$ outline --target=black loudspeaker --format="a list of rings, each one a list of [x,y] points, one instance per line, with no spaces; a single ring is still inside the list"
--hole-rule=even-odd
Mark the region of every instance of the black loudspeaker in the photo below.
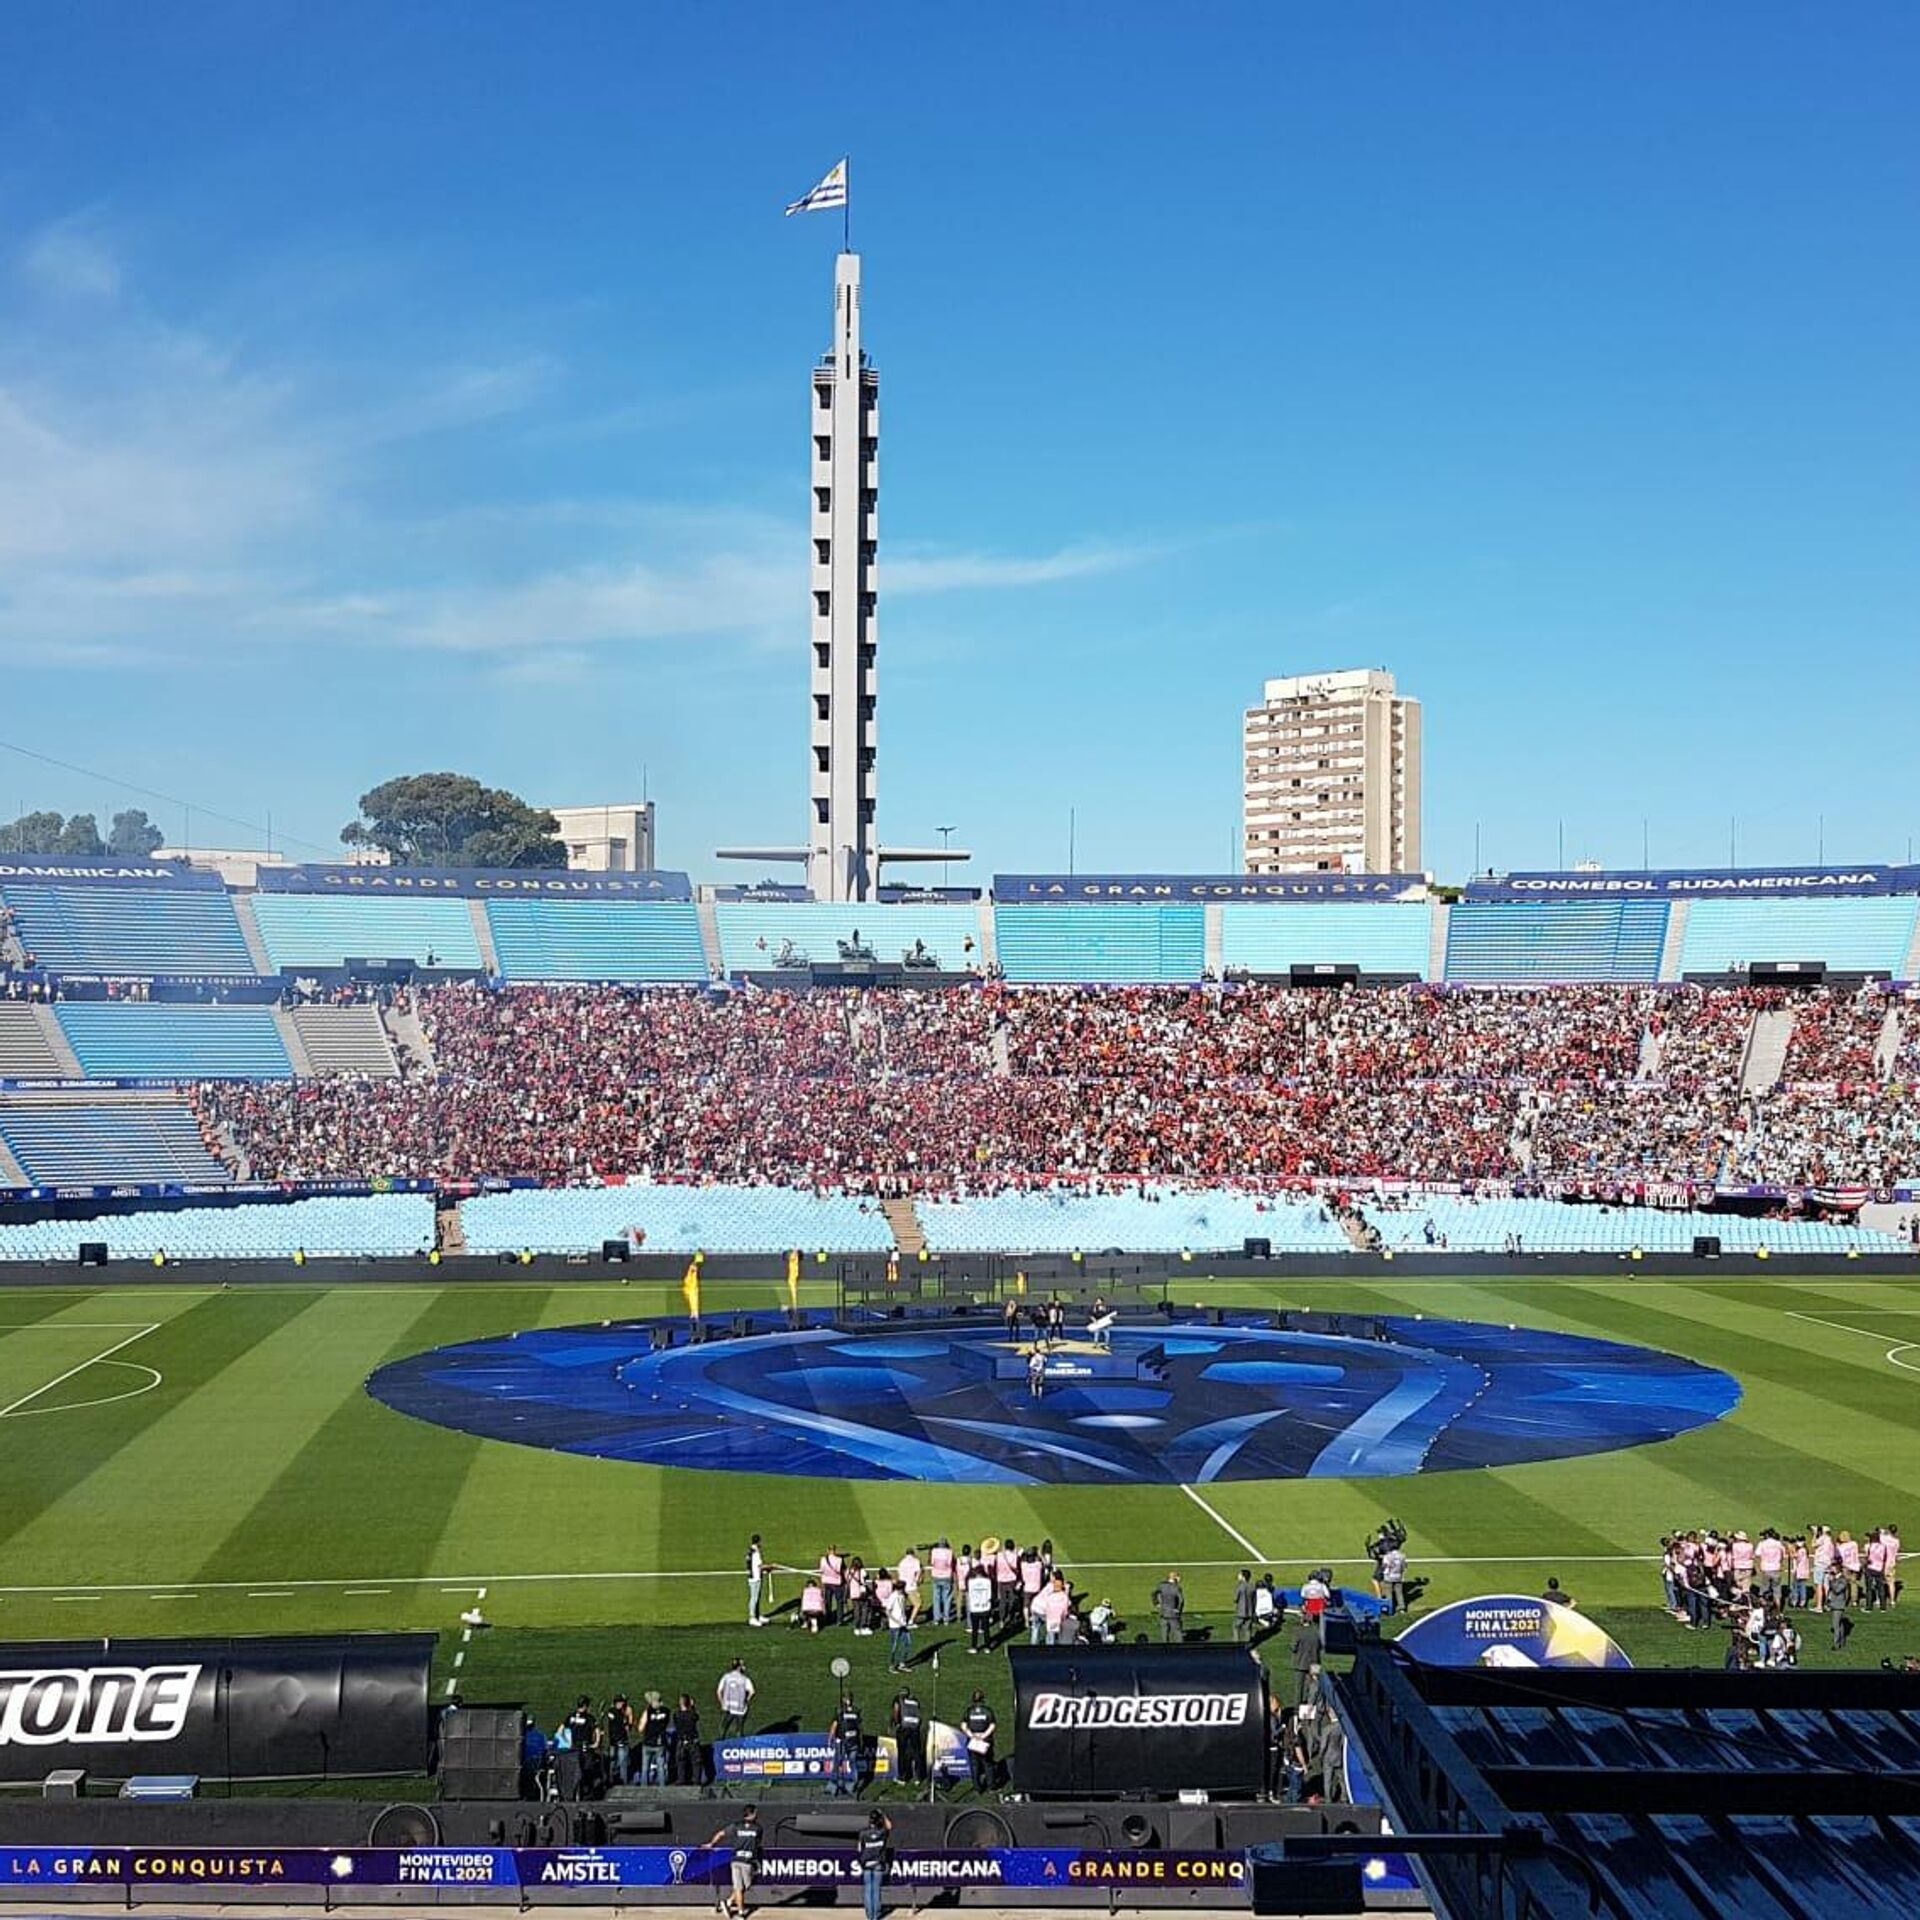
[[[1272,1258],[1272,1244],[1270,1238],[1262,1237],[1247,1237],[1243,1243],[1243,1254],[1246,1259],[1268,1260]]]
[[[1719,1258],[1722,1252],[1721,1238],[1716,1235],[1695,1235],[1692,1244],[1692,1254],[1695,1259]]]
[[[1363,1910],[1362,1866],[1358,1859],[1337,1861],[1284,1861],[1278,1846],[1258,1846],[1248,1850],[1250,1905],[1256,1915],[1354,1914]]]
[[[1357,1624],[1351,1615],[1338,1611],[1328,1611],[1321,1615],[1320,1628],[1323,1650],[1326,1654],[1349,1656],[1357,1652],[1358,1637]]]
[[[78,1251],[78,1261],[81,1266],[106,1266],[108,1261],[108,1252],[107,1243],[103,1241],[89,1241],[80,1243]]]
[[[1162,1816],[1165,1822],[1167,1850],[1215,1852],[1220,1846],[1220,1823],[1218,1813],[1210,1807],[1199,1807],[1174,1804],[1167,1807]]]
[[[601,1255],[603,1263],[611,1264],[627,1262],[629,1249],[627,1241],[622,1238],[609,1238],[602,1241]]]
[[[452,1712],[442,1720],[439,1777],[442,1800],[513,1800],[519,1796],[522,1709],[515,1707],[471,1707]]]

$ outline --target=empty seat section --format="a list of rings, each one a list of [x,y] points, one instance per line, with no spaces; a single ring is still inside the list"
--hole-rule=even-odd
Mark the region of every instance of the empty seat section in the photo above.
[[[160,1080],[285,1079],[293,1076],[293,1067],[270,1008],[256,1005],[222,1006],[111,1002],[66,1002],[58,1007],[59,1019],[87,1078]]]
[[[300,1251],[312,1256],[400,1257],[432,1251],[435,1235],[435,1206],[431,1195],[330,1196],[281,1203],[187,1206],[81,1220],[42,1221],[0,1226],[0,1260],[74,1260],[82,1243],[104,1242],[110,1259],[150,1259],[158,1251],[173,1259],[287,1258]]]
[[[1462,982],[1654,982],[1669,917],[1665,901],[1567,901],[1511,904],[1467,903],[1453,905],[1448,916],[1445,979]]]
[[[1188,984],[1201,980],[1205,962],[1204,908],[1196,905],[998,906],[995,911],[995,934],[1000,968],[1009,981],[1029,983]]]
[[[340,1075],[389,1078],[397,1077],[398,1066],[378,1009],[366,1005],[338,1007],[317,1005],[294,1008],[291,1017],[315,1076]]]
[[[925,905],[846,905],[823,903],[742,901],[718,903],[716,910],[724,966],[730,974],[772,968],[784,948],[791,947],[794,959],[829,964],[840,960],[839,944],[857,942],[869,948],[880,963],[899,964],[918,941],[946,972],[972,971],[979,963],[979,922],[973,909],[963,906]]]
[[[207,1150],[194,1117],[184,1104],[129,1102],[86,1106],[63,1104],[0,1106],[0,1134],[30,1182],[37,1185],[94,1185],[153,1182],[215,1182],[230,1179],[229,1171]]]
[[[690,902],[563,901],[505,899],[488,901],[486,911],[504,978],[530,982],[700,982],[709,977],[696,907]]]
[[[1441,1251],[1499,1253],[1517,1234],[1522,1252],[1625,1254],[1636,1248],[1650,1254],[1690,1253],[1696,1236],[1718,1237],[1726,1253],[1750,1253],[1764,1246],[1771,1254],[1842,1254],[1898,1251],[1895,1237],[1865,1229],[1814,1221],[1758,1219],[1703,1211],[1605,1207],[1535,1199],[1468,1199],[1445,1196],[1414,1197],[1392,1209],[1361,1200],[1362,1211],[1388,1247],[1397,1251]]]
[[[1697,899],[1690,907],[1680,961],[1682,973],[1717,974],[1744,970],[1751,961],[1819,961],[1835,971],[1901,974],[1914,934],[1920,903],[1911,897],[1815,899]]]
[[[1423,903],[1330,902],[1289,904],[1229,903],[1222,908],[1223,963],[1230,970],[1285,976],[1294,965],[1354,964],[1367,974],[1426,977],[1430,969],[1431,909]]]
[[[26,883],[9,879],[0,896],[15,913],[18,938],[41,966],[60,974],[251,977],[258,975],[228,894],[223,887],[189,888]]]
[[[1240,1251],[1246,1239],[1266,1239],[1274,1252],[1351,1253],[1351,1241],[1318,1201],[1226,1191],[1188,1191],[1161,1187],[1142,1194],[1090,1194],[1067,1191],[1011,1192],[973,1199],[917,1201],[916,1210],[930,1249],[943,1253],[1015,1251],[1041,1253],[1099,1252],[1115,1248],[1130,1252]]]
[[[778,1253],[784,1251],[885,1252],[895,1244],[879,1202],[774,1188],[629,1184],[597,1189],[529,1189],[470,1199],[461,1208],[462,1230],[470,1253],[597,1252],[606,1239],[632,1241],[635,1228],[645,1236],[637,1243],[644,1252]]]
[[[260,893],[253,897],[253,912],[273,968],[337,968],[350,959],[410,959],[418,965],[479,972],[484,965],[467,900],[450,898],[406,898]]]
[[[42,1025],[38,1010],[33,1006],[19,1002],[0,1002],[0,1078],[38,1079],[64,1077],[64,1068]]]

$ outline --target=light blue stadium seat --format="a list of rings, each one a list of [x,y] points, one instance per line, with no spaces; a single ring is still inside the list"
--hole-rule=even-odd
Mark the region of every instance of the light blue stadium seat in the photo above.
[[[503,976],[509,980],[535,982],[696,983],[709,978],[696,907],[691,902],[644,902],[589,900],[494,899],[487,903],[487,914]]]
[[[219,1079],[284,1079],[293,1077],[293,1068],[271,1008],[263,1006],[70,1001],[58,1005],[57,1015],[87,1078],[193,1081]]]
[[[1205,964],[1204,908],[1198,905],[1115,905],[1003,905],[995,908],[996,947],[1001,970],[1007,980],[1020,983],[1189,984],[1201,981]]]
[[[1897,1251],[1893,1237],[1864,1229],[1811,1221],[1760,1220],[1732,1214],[1578,1204],[1536,1198],[1477,1200],[1435,1195],[1410,1200],[1405,1207],[1386,1208],[1360,1201],[1362,1211],[1390,1249],[1417,1252],[1429,1250],[1425,1224],[1429,1221],[1449,1252],[1500,1253],[1515,1233],[1525,1254],[1565,1253],[1628,1254],[1636,1247],[1649,1254],[1690,1253],[1696,1236],[1718,1236],[1725,1252],[1752,1252],[1761,1246],[1778,1255]]]
[[[287,1259],[300,1250],[311,1256],[403,1257],[432,1250],[435,1234],[435,1205],[431,1195],[386,1195],[328,1196],[283,1203],[190,1206],[82,1220],[37,1221],[16,1225],[0,1224],[0,1260],[75,1260],[83,1242],[105,1242],[109,1259],[145,1260],[162,1251],[171,1259]]]
[[[1351,1242],[1318,1200],[1285,1195],[1262,1196],[1227,1190],[1193,1191],[1157,1186],[1146,1194],[1090,1194],[1067,1191],[1016,1191],[970,1199],[925,1199],[915,1206],[930,1248],[939,1253],[1009,1252],[1096,1253],[1115,1248],[1131,1252],[1240,1251],[1247,1238],[1267,1239],[1275,1252],[1350,1253]]]
[[[1656,981],[1670,911],[1665,901],[1568,900],[1548,902],[1455,904],[1449,911],[1445,964],[1445,980],[1472,983],[1576,982],[1649,983]]]
[[[0,891],[0,899],[15,912],[18,936],[40,965],[56,973],[75,975],[254,977],[258,973],[225,888],[31,883],[10,879]]]
[[[253,898],[253,912],[273,968],[337,968],[350,959],[409,959],[423,966],[431,953],[435,967],[480,972],[484,965],[467,900],[450,898],[397,898],[259,892]]]
[[[470,1253],[507,1254],[524,1249],[560,1253],[597,1252],[605,1239],[629,1239],[632,1227],[644,1230],[643,1251],[666,1253],[777,1253],[785,1251],[886,1252],[896,1244],[878,1202],[783,1189],[632,1183],[615,1187],[579,1189],[527,1189],[470,1199],[461,1208],[462,1228]]]
[[[98,1185],[177,1182],[196,1184],[227,1181],[231,1174],[206,1149],[193,1114],[185,1105],[127,1101],[89,1105],[57,1104],[0,1106],[0,1136],[33,1185]]]
[[[785,943],[815,963],[836,963],[839,943],[859,937],[881,963],[898,964],[918,940],[947,972],[971,971],[980,965],[978,916],[973,908],[960,905],[849,905],[804,902],[722,901],[715,908],[724,966],[730,974],[770,969]]]
[[[1432,908],[1421,902],[1226,903],[1222,909],[1222,960],[1227,969],[1284,976],[1294,965],[1355,964],[1368,974],[1429,977],[1432,924]]]
[[[1901,973],[1914,933],[1920,901],[1912,897],[1844,897],[1824,900],[1780,899],[1697,899],[1690,906],[1680,961],[1681,973],[1716,974],[1741,970],[1754,960],[1818,960],[1834,971]]]

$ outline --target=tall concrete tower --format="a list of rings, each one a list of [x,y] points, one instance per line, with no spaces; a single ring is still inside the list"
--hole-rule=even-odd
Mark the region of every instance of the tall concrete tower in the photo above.
[[[813,370],[811,384],[812,483],[810,809],[807,868],[810,888],[816,900],[859,901],[869,898],[878,880],[876,843],[878,378],[861,349],[861,256],[845,250],[836,259],[833,345]]]

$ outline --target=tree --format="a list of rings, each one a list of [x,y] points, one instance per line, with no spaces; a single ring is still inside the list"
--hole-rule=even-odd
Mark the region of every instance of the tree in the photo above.
[[[65,825],[64,817],[56,811],[36,811],[25,814],[13,821],[0,826],[0,853],[31,855],[56,855],[59,851],[59,840]]]
[[[150,856],[164,843],[164,833],[152,824],[145,810],[131,809],[114,814],[106,850],[114,856],[133,859],[143,859]]]
[[[90,813],[71,816],[64,824],[55,851],[60,855],[69,857],[92,858],[103,856],[107,850],[100,835],[96,816]]]
[[[566,854],[555,816],[502,789],[489,789],[470,776],[444,772],[395,777],[360,796],[361,817],[342,828],[341,841],[351,848],[381,848],[400,866],[565,868]]]

